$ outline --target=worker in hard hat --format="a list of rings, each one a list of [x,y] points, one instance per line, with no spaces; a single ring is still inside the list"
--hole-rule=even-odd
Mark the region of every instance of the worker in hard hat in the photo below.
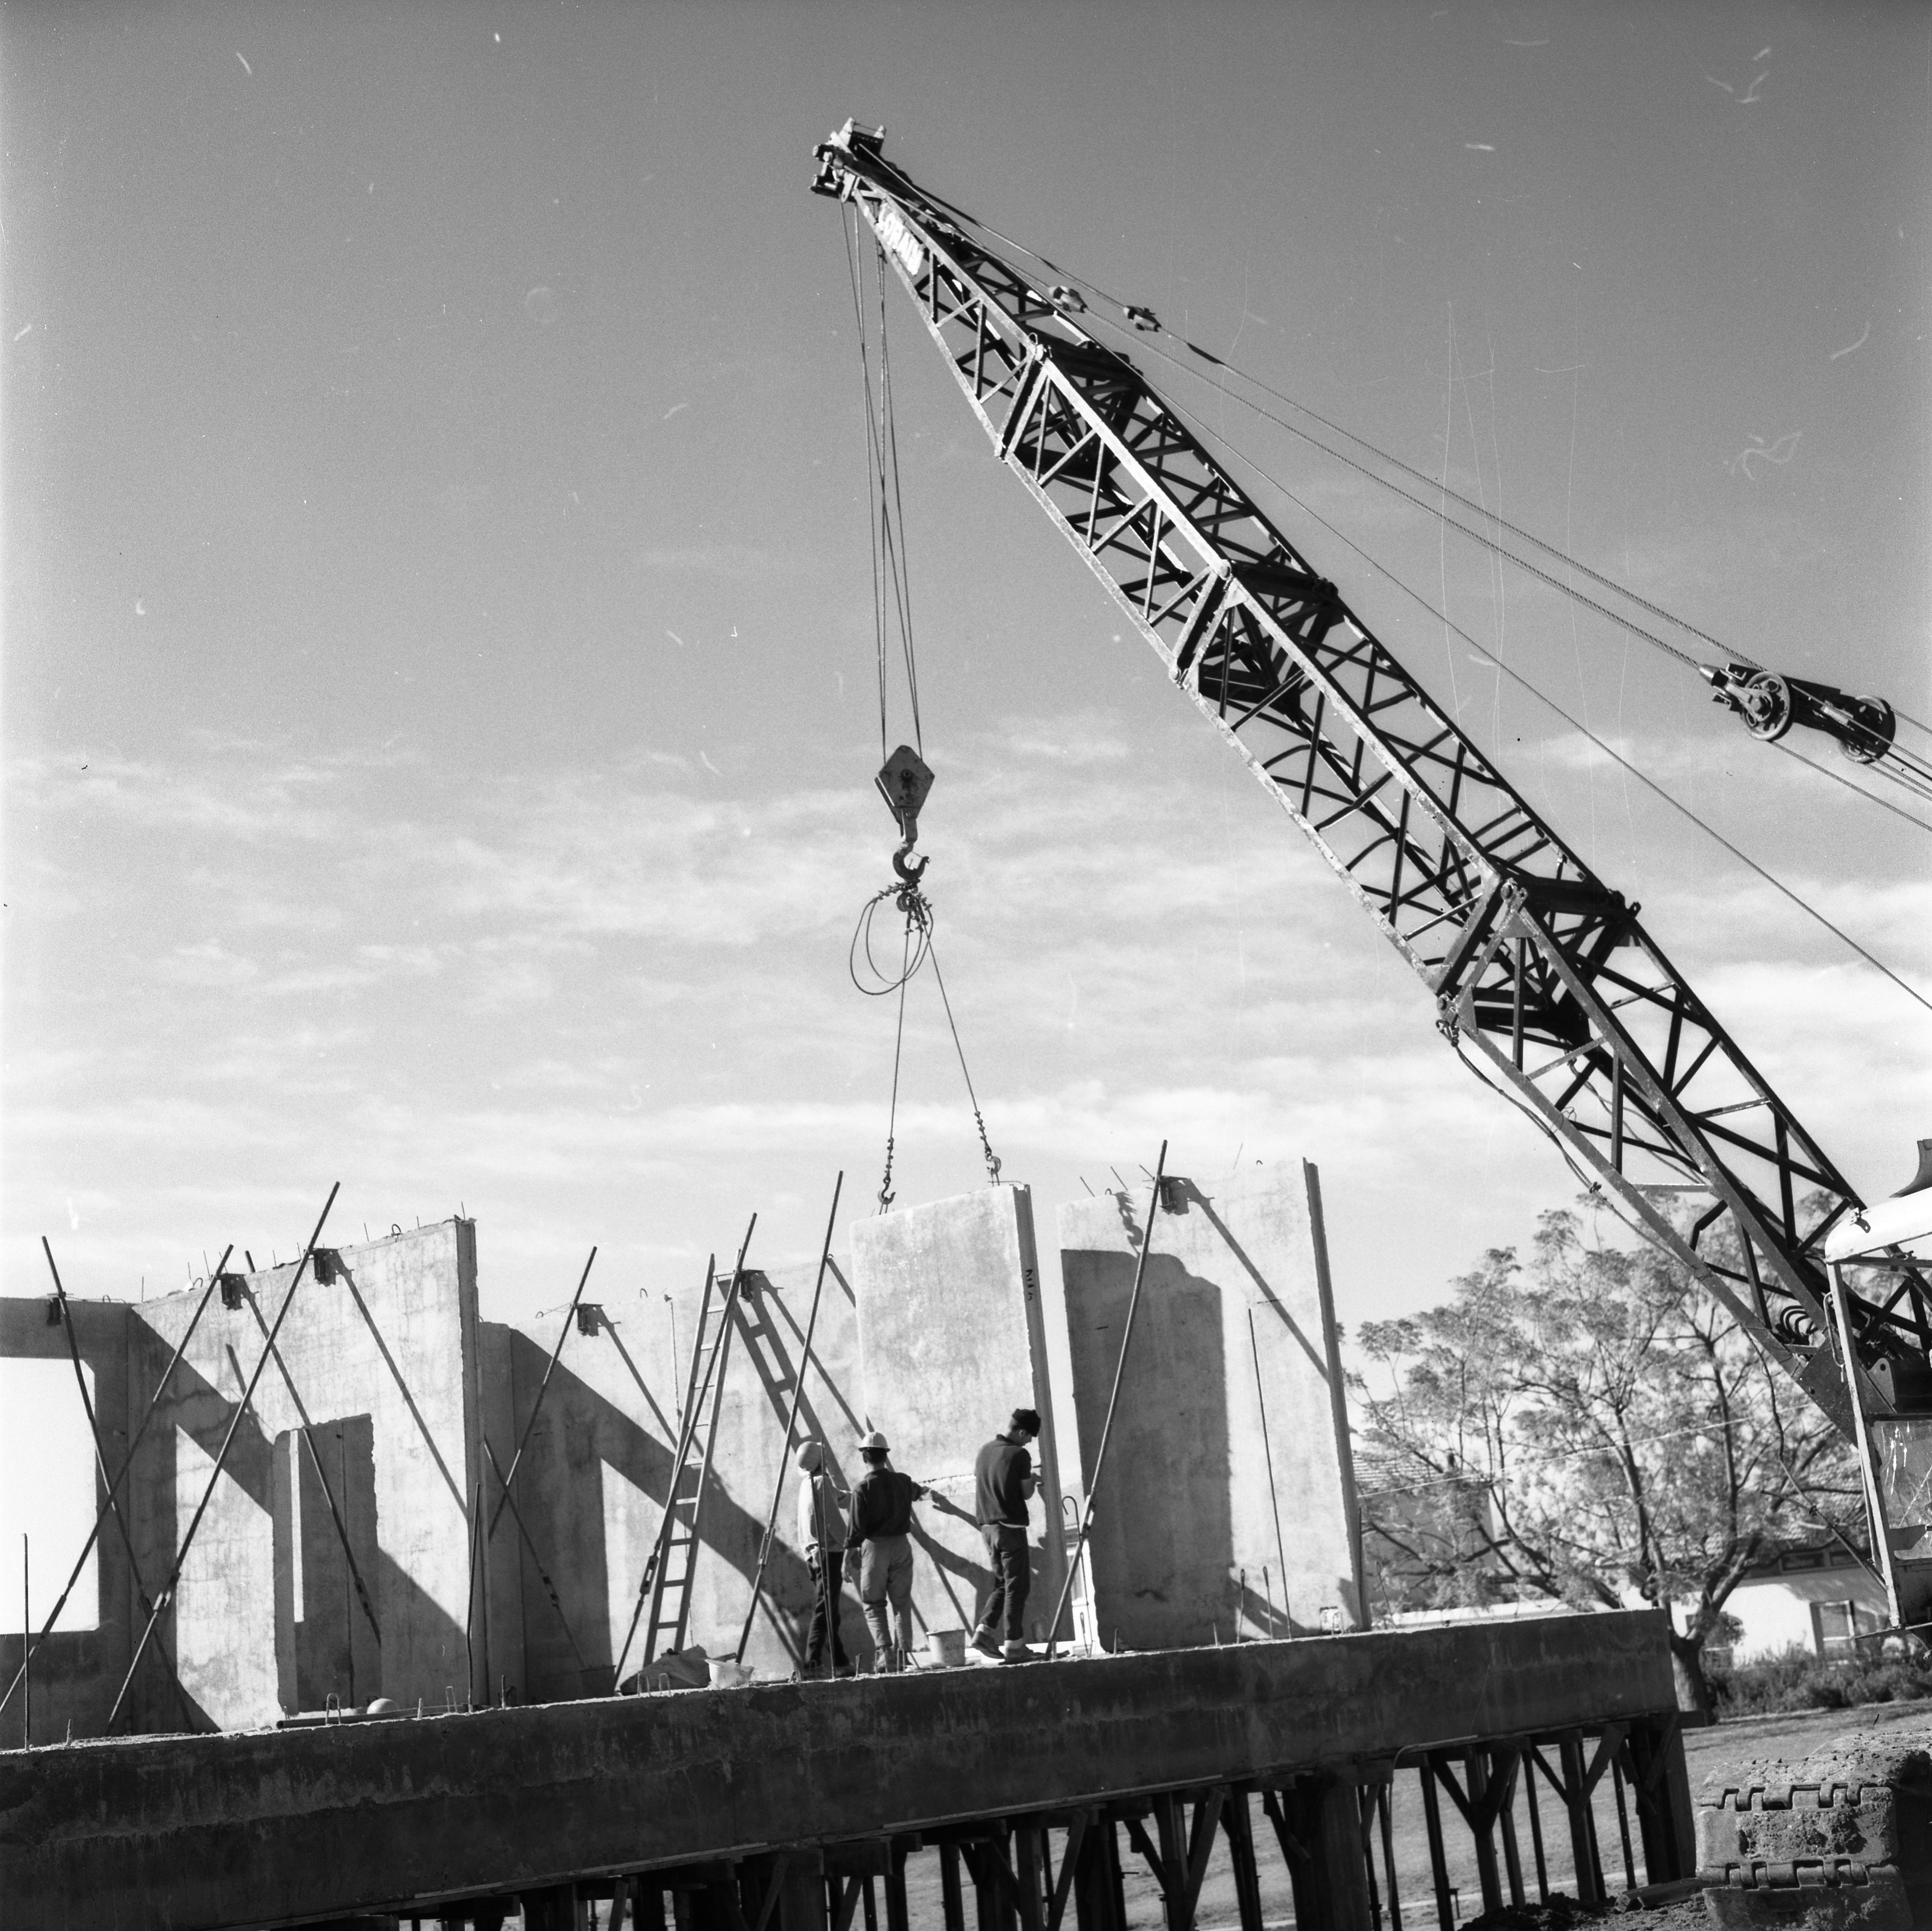
[[[1030,1660],[1033,1654],[1024,1641],[1023,1615],[1030,1585],[1028,1502],[1037,1488],[1028,1445],[1040,1431],[1040,1416],[1030,1407],[1012,1410],[1007,1428],[980,1450],[976,1462],[976,1512],[994,1576],[993,1587],[982,1617],[970,1639],[974,1649],[1009,1662]]]
[[[927,1494],[926,1488],[890,1465],[890,1447],[884,1434],[874,1429],[862,1437],[857,1446],[867,1471],[854,1489],[848,1562],[856,1568],[862,1607],[876,1647],[875,1668],[887,1673],[904,1669],[908,1664],[913,1643],[911,1610],[913,1503]]]
[[[800,1445],[794,1459],[803,1475],[798,1498],[799,1543],[804,1551],[814,1584],[814,1605],[808,1631],[804,1674],[816,1673],[824,1664],[828,1632],[834,1668],[837,1675],[850,1677],[854,1672],[842,1642],[841,1578],[847,1545],[846,1507],[848,1499],[826,1465],[824,1444],[810,1439]]]

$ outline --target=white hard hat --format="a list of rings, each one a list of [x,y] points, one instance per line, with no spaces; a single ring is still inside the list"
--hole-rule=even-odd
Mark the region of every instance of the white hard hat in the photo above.
[[[874,1429],[861,1437],[857,1445],[861,1451],[889,1452],[889,1445],[886,1437],[881,1431]]]
[[[815,1471],[821,1464],[824,1455],[823,1444],[814,1440],[807,1440],[800,1444],[795,1452],[795,1463],[800,1470],[807,1472]]]

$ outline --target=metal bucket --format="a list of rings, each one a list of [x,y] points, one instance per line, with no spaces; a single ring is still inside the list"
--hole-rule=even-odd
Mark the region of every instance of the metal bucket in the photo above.
[[[927,1644],[931,1666],[947,1668],[962,1666],[965,1660],[966,1633],[963,1629],[953,1629],[928,1631]]]

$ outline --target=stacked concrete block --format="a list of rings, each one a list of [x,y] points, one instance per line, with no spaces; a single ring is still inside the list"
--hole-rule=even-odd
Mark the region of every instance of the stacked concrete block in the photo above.
[[[1033,1586],[1026,1626],[1034,1640],[1044,1639],[1065,1571],[1057,1505],[1062,1488],[1048,1353],[1047,1320],[1036,1248],[1030,1189],[1005,1184],[856,1223],[853,1261],[865,1422],[887,1435],[895,1465],[933,1491],[916,1512],[915,1629],[972,1629],[989,1594],[992,1575],[975,1515],[973,1472],[976,1453],[1024,1406],[1040,1412],[1043,1431],[1034,1449],[1040,1489],[1031,1509]]]
[[[1696,1817],[1699,1872],[1708,1914],[1723,1931],[1762,1931],[1764,1926],[1803,1924],[1806,1931],[1908,1931],[1932,1926],[1932,1725],[1919,1720],[1834,1743],[1796,1761],[1764,1760],[1704,1786]]]
[[[1084,1632],[1106,1647],[1147,1649],[1276,1638],[1363,1625],[1360,1560],[1339,1359],[1314,1169],[1302,1163],[1247,1167],[1221,1181],[1170,1180],[1154,1223],[1142,1296],[1078,1584]],[[1055,1313],[1078,1441],[1062,1458],[1072,1494],[1084,1497],[1106,1423],[1150,1200],[1146,1192],[1106,1194],[1060,1210],[1062,1291]]]

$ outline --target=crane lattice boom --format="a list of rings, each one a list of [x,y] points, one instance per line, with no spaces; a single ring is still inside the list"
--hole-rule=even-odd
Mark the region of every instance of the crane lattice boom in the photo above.
[[[1371,632],[1310,558],[1274,524],[1132,364],[1080,326],[1078,304],[1037,287],[882,156],[882,135],[851,125],[819,149],[814,189],[853,204],[911,297],[999,455],[1081,554],[1185,692],[1224,734],[1436,996],[1440,1028],[1460,1053],[1509,1091],[1708,1287],[1850,1437],[1854,1431],[1847,1386],[1832,1350],[1823,1242],[1862,1203],[1855,1191],[1642,926],[1636,907],[1598,878]],[[1922,1362],[1932,1349],[1924,1284],[1912,1272],[1886,1302],[1850,1296],[1862,1397],[1885,1409],[1864,1372],[1885,1359]],[[1671,1192],[1708,1191],[1715,1205],[1687,1233],[1666,1211]],[[1727,1218],[1735,1242],[1711,1237]]]

